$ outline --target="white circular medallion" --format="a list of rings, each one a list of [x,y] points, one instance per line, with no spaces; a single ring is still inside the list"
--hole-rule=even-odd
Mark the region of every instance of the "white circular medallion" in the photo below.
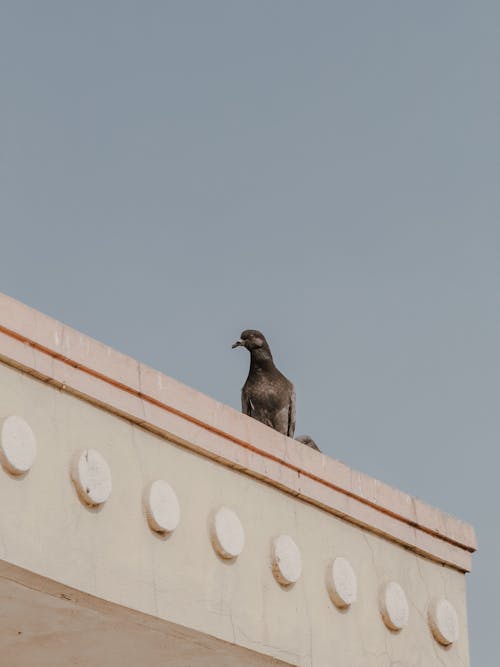
[[[398,582],[391,581],[384,585],[381,591],[380,598],[380,610],[384,621],[387,627],[393,630],[400,630],[407,625],[409,617],[409,608],[407,599],[404,591]]]
[[[150,526],[154,531],[159,532],[166,533],[174,531],[178,524],[180,519],[180,509],[178,499],[173,489],[166,481],[160,479],[153,482],[147,486],[144,495],[144,504],[147,518]]]
[[[448,600],[441,598],[432,601],[429,607],[429,623],[435,639],[441,644],[446,646],[451,644],[457,640],[459,635],[459,626],[457,613],[454,607]]]
[[[274,575],[278,582],[284,585],[289,585],[297,582],[301,575],[302,569],[302,561],[300,551],[293,539],[288,535],[280,535],[273,540],[272,547],[272,570]]]
[[[347,559],[343,557],[337,557],[329,565],[327,571],[327,587],[331,598],[335,605],[340,608],[344,608],[349,606],[356,601],[357,595],[357,579],[352,567]]]
[[[213,546],[217,553],[224,558],[228,559],[235,558],[240,555],[243,550],[245,542],[245,535],[243,527],[238,516],[232,509],[222,506],[212,515],[210,525],[210,532]]]
[[[72,461],[71,470],[71,476],[82,499],[89,505],[99,505],[107,501],[111,493],[112,485],[111,471],[104,457],[96,449],[86,449],[77,453]]]
[[[7,470],[12,474],[19,475],[27,472],[32,466],[35,460],[36,454],[36,440],[33,431],[26,421],[20,417],[13,415],[8,417],[3,421],[1,433],[0,454],[2,463]]]

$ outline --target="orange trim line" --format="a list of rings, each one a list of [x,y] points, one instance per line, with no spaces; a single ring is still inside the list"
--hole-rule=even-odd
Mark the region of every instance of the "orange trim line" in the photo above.
[[[272,454],[236,437],[231,434],[216,428],[188,414],[113,379],[52,350],[0,324],[0,331],[8,336],[28,345],[39,351],[72,367],[80,370],[106,383],[152,404],[237,444],[263,457],[273,461],[323,485],[341,493],[377,510],[382,513],[420,530],[436,538],[470,552],[475,550],[461,543],[408,519],[342,487],[336,485],[282,459]]]

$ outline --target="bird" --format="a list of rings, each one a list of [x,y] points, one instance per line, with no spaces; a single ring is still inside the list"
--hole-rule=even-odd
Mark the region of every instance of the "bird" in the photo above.
[[[252,417],[281,433],[293,438],[295,429],[296,402],[294,385],[275,366],[269,345],[262,333],[257,330],[249,329],[243,331],[239,339],[234,342],[231,348],[244,347],[250,352],[250,369],[241,393],[242,413]]]

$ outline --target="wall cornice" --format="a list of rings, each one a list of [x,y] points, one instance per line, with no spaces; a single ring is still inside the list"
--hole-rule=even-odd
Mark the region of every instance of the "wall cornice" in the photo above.
[[[259,479],[307,502],[403,545],[427,557],[462,571],[470,571],[471,555],[477,545],[473,527],[375,479],[351,469],[346,465],[280,434],[231,408],[9,297],[0,294],[0,360],[23,371],[193,450],[204,456]]]

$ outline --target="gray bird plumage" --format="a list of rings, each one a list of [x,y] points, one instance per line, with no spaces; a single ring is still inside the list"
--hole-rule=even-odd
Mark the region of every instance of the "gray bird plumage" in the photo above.
[[[250,351],[250,370],[246,381],[242,389],[241,399],[242,403],[242,412],[252,417],[289,437],[293,437],[295,428],[295,391],[293,385],[275,366],[269,346],[263,334],[255,330],[244,330],[241,335],[240,339],[235,342],[232,347],[242,346]]]

